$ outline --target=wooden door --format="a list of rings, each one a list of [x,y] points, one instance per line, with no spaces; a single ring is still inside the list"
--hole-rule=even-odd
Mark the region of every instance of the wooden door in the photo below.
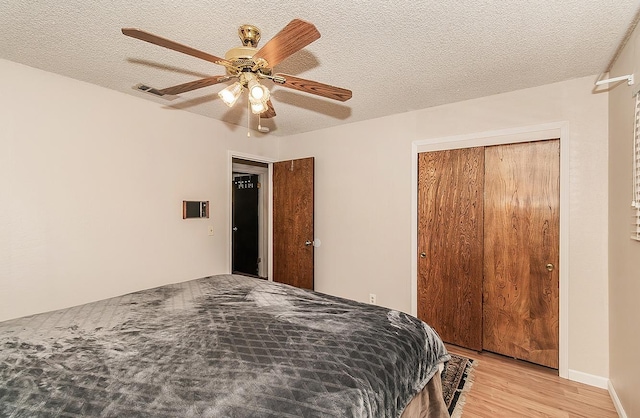
[[[559,345],[559,301],[558,297],[559,277],[559,140],[544,141],[487,147],[485,151],[484,254],[484,300],[483,349],[558,369]]]
[[[314,249],[313,245],[314,235],[313,225],[314,197],[314,158],[305,158],[274,163],[273,170],[273,280],[302,288],[313,289],[314,283]]]
[[[484,149],[480,147],[424,153],[419,154],[418,174],[418,317],[431,325],[440,335],[443,340],[456,345],[478,350],[482,350],[482,331],[483,207]]]

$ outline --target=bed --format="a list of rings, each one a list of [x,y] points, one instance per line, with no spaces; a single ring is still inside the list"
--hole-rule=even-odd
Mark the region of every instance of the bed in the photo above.
[[[98,416],[109,417],[322,417],[448,417],[438,381],[442,364],[450,358],[441,340],[428,325],[405,313],[267,281],[235,275],[220,275],[154,288],[71,308],[0,322],[0,417]]]

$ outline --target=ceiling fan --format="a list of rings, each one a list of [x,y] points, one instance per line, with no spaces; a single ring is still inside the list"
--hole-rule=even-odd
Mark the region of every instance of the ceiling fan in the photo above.
[[[161,95],[175,95],[236,79],[234,83],[219,92],[219,96],[229,107],[233,106],[244,90],[248,90],[251,111],[263,118],[273,118],[276,114],[270,99],[270,91],[259,82],[263,79],[268,79],[281,86],[316,95],[344,102],[352,97],[352,92],[349,90],[285,74],[272,72],[275,66],[293,54],[319,38],[320,34],[314,24],[295,18],[261,48],[257,48],[261,35],[259,29],[252,25],[243,25],[237,30],[243,45],[228,50],[224,59],[136,28],[122,28],[122,34],[205,60],[225,67],[226,74],[209,77],[162,89],[156,91]]]

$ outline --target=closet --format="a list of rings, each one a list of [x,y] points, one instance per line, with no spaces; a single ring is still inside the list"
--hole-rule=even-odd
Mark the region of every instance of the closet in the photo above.
[[[559,248],[559,139],[541,141],[420,153],[418,161],[418,317],[431,325],[447,343],[480,351],[486,350],[558,369],[559,322],[558,275]]]

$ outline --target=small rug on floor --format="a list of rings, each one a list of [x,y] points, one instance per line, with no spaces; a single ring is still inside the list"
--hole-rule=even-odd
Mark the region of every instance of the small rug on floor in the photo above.
[[[452,359],[447,362],[441,376],[442,382],[444,399],[451,417],[458,417],[462,415],[462,409],[464,405],[464,397],[469,390],[473,382],[473,369],[477,362],[472,359],[462,356],[450,353]]]

